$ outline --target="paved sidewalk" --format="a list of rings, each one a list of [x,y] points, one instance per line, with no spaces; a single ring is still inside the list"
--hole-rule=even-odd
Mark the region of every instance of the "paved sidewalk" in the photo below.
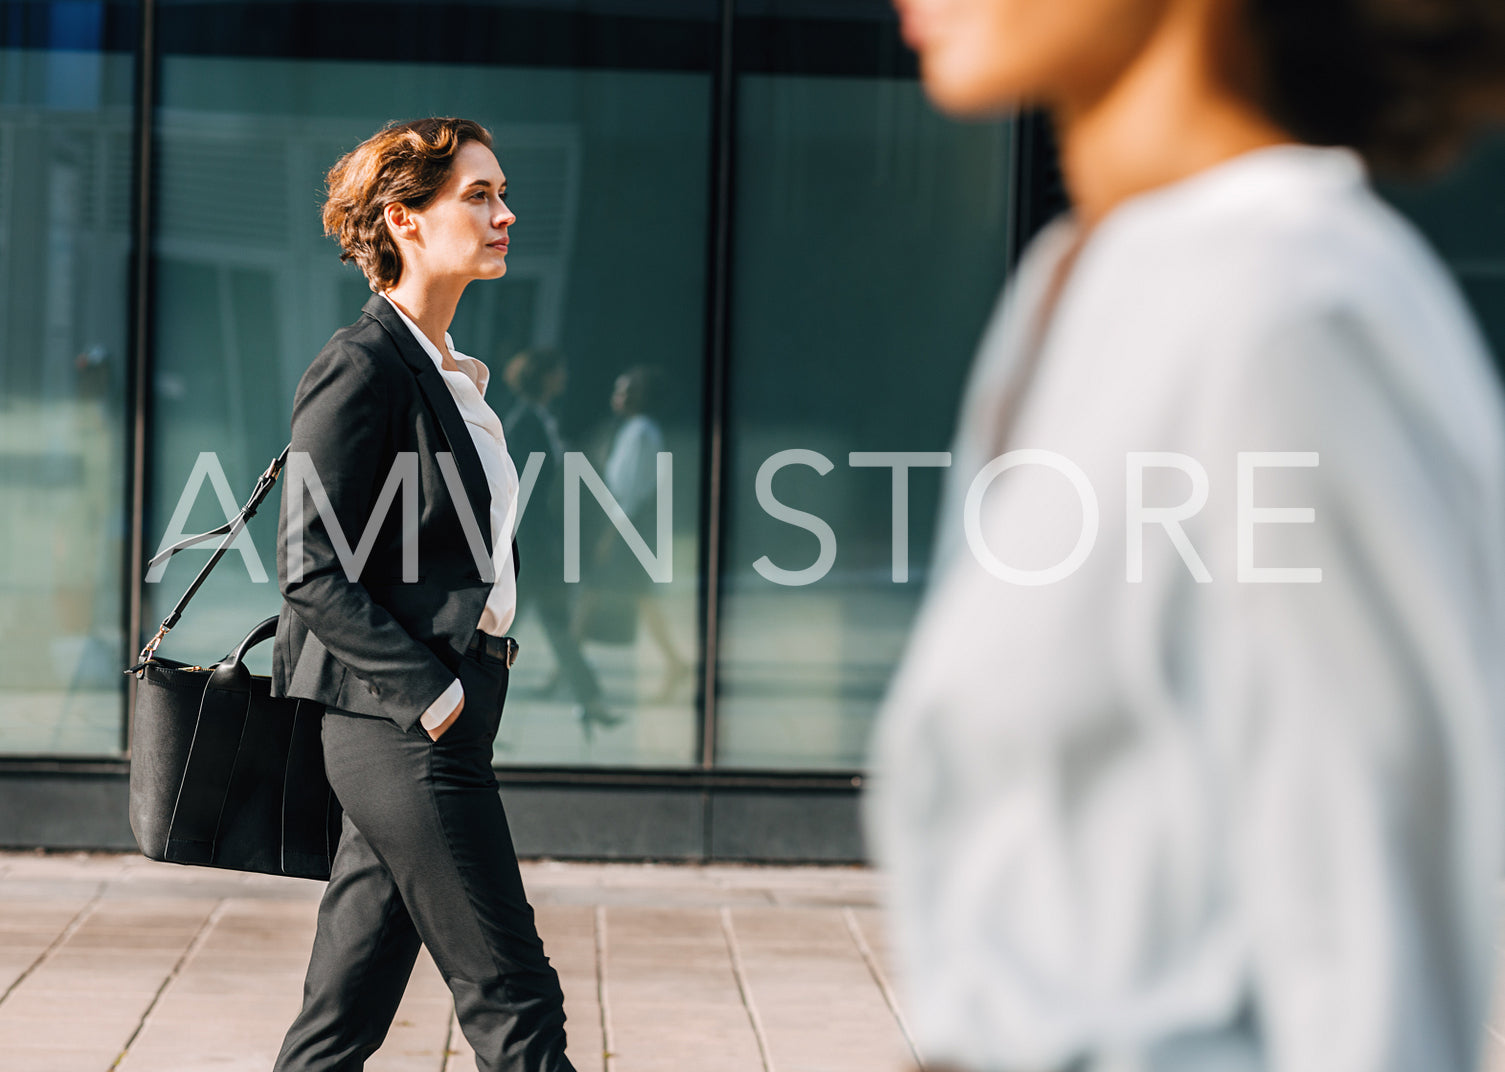
[[[524,864],[524,878],[566,993],[570,1055],[579,1072],[906,1072],[916,1064],[889,983],[875,874],[864,869],[544,863]],[[152,863],[132,854],[44,855],[0,852],[0,1072],[269,1072],[283,1033],[297,1009],[322,883]],[[423,953],[385,1046],[366,1066],[369,1072],[472,1072],[474,1057],[454,1021],[451,999],[431,961]],[[1504,1003],[1489,1028],[1487,1070],[1505,1072]]]
[[[550,957],[559,969],[566,994],[571,1060],[583,1072],[899,1072],[915,1064],[888,983],[875,874],[864,869],[542,863],[524,865],[524,876]],[[0,1072],[267,1072],[298,1003],[322,883],[154,863],[133,855],[0,853]],[[449,993],[424,953],[384,1047],[366,1066],[369,1072],[472,1072],[475,1060],[454,1019]]]

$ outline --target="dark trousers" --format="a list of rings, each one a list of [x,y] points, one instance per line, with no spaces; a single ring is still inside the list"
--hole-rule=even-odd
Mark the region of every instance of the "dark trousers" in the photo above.
[[[357,1072],[382,1043],[398,1006],[421,944],[427,947],[454,997],[459,1026],[475,1051],[479,1072],[575,1072],[565,1055],[563,996],[556,972],[545,957],[524,889],[490,761],[509,676],[505,664],[484,656],[466,656],[459,672],[466,698],[462,712],[436,743],[419,724],[406,733],[390,720],[328,709],[321,732],[329,781],[344,809],[342,833],[320,909],[301,1010],[287,1034],[274,1072]]]

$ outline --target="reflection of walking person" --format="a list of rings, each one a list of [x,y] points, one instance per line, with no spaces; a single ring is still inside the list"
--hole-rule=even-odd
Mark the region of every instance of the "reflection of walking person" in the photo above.
[[[689,663],[679,652],[651,578],[613,526],[605,527],[597,545],[591,586],[582,597],[580,612],[581,631],[587,638],[624,644],[633,641],[640,616],[665,663],[664,677],[655,699],[665,703],[690,672]],[[610,405],[619,419],[604,464],[603,481],[622,511],[639,533],[654,532],[658,497],[657,458],[664,449],[663,433],[652,415],[657,402],[660,373],[651,367],[637,366],[622,373],[615,382]]]
[[[1364,160],[1412,162],[1443,155],[1505,88],[1505,22],[1499,4],[1467,0],[899,0],[906,38],[918,48],[927,93],[951,113],[1001,114],[1021,100],[1045,100],[1055,116],[1073,208],[1030,245],[981,348],[964,404],[931,585],[881,718],[869,819],[878,852],[890,869],[896,954],[916,1046],[929,1068],[1189,1072],[1468,1072],[1478,1067],[1489,1009],[1503,847],[1499,719],[1505,709],[1505,434],[1499,385],[1458,288],[1413,228],[1372,192]],[[1005,451],[1020,469],[985,479]]]
[[[519,615],[530,605],[536,612],[555,657],[559,673],[577,704],[577,714],[588,737],[596,725],[611,725],[621,720],[606,709],[597,677],[583,655],[571,627],[569,596],[563,573],[562,465],[565,449],[551,407],[567,386],[567,368],[562,354],[553,348],[536,348],[516,354],[506,365],[505,377],[518,399],[503,421],[513,455],[525,465],[532,457],[541,461],[527,509],[519,523],[517,537],[521,557],[530,567],[519,585]]]
[[[320,906],[301,1010],[286,1034],[275,1072],[355,1072],[382,1045],[421,946],[427,947],[452,992],[459,1023],[483,1072],[574,1072],[565,1054],[563,996],[527,902],[491,762],[515,647],[506,632],[515,614],[515,562],[509,538],[518,485],[499,419],[484,401],[487,367],[453,349],[447,329],[468,282],[503,276],[512,214],[503,200],[507,184],[483,127],[459,119],[428,119],[384,128],[331,169],[323,222],[377,290],[355,323],[337,332],[301,377],[293,404],[290,469],[306,456],[315,506],[298,529],[290,519],[292,478],[285,482],[277,561],[285,602],[273,654],[273,694],[306,697],[326,704],[322,728],[326,770],[344,811],[341,836]],[[405,462],[416,484],[418,531],[406,532],[387,494]],[[375,533],[357,577],[346,573],[346,542],[362,532]],[[471,545],[477,522],[489,536],[491,563],[475,562]]]

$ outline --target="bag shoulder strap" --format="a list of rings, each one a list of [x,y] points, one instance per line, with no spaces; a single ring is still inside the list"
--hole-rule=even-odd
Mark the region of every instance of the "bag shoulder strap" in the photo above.
[[[127,669],[125,673],[135,673],[139,679],[163,638],[176,625],[184,609],[271,490],[285,465],[291,445],[290,442],[259,477],[250,497],[237,516],[219,527],[182,540],[160,551],[147,562],[149,568],[169,559],[179,551],[221,534],[225,537],[170,613],[164,620],[156,633],[139,654],[137,664]]]

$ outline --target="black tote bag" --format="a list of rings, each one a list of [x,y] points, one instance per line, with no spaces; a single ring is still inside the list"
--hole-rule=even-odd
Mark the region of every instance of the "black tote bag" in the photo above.
[[[261,478],[250,500],[237,518],[216,530],[183,540],[152,558],[154,563],[207,538],[226,532],[227,536],[131,669],[138,681],[132,734],[129,791],[130,825],[142,853],[153,860],[327,880],[339,835],[341,810],[325,776],[320,731],[324,706],[306,699],[270,697],[270,678],[251,674],[244,663],[248,650],[276,635],[276,616],[258,623],[226,656],[210,667],[191,666],[155,655],[157,646],[179,618],[184,607],[275,482],[287,455],[286,448]]]

